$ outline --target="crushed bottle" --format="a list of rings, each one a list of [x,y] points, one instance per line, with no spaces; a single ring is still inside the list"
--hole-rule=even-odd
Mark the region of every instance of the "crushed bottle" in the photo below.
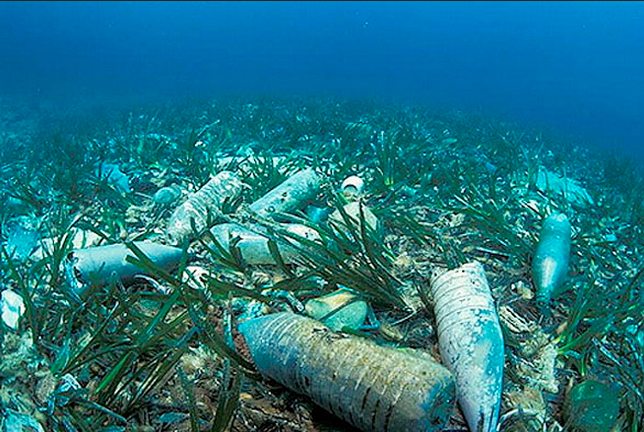
[[[176,246],[193,237],[194,233],[192,223],[198,233],[207,227],[209,222],[214,223],[221,217],[222,206],[225,202],[233,200],[239,196],[242,190],[242,182],[235,174],[229,171],[222,171],[212,178],[196,192],[191,194],[181,205],[176,208],[169,220],[166,230],[166,238],[169,243]]]
[[[375,432],[400,431],[437,432],[443,429],[452,412],[455,396],[454,382],[451,373],[428,354],[417,350],[382,347],[367,339],[332,332],[328,327],[313,319],[287,312],[250,319],[240,324],[238,328],[245,339],[259,372],[298,393],[306,395],[323,408],[363,431]]]

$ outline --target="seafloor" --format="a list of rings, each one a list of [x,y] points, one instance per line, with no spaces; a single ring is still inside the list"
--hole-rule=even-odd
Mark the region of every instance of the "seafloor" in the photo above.
[[[2,251],[0,289],[18,294],[25,305],[18,323],[2,322],[0,361],[0,411],[5,430],[88,431],[345,431],[353,429],[298,395],[258,375],[234,324],[248,314],[285,310],[343,286],[354,290],[374,310],[377,325],[353,331],[384,346],[417,348],[440,360],[431,298],[424,297],[433,269],[477,261],[484,265],[506,342],[500,430],[509,431],[607,430],[597,423],[588,427],[565,407],[573,386],[592,379],[611,389],[599,403],[603,408],[618,400],[618,416],[607,423],[614,431],[641,431],[644,427],[644,340],[642,274],[643,183],[640,169],[623,158],[479,114],[322,99],[281,100],[260,98],[139,105],[111,110],[80,107],[65,110],[42,104],[0,100],[0,207]],[[325,209],[341,207],[347,198],[340,191],[343,180],[353,174],[364,180],[364,191],[353,196],[378,217],[379,232],[359,228],[343,238],[340,249],[318,248],[294,264],[248,265],[235,254],[211,250],[201,238],[189,243],[188,260],[172,273],[155,272],[132,283],[94,287],[80,297],[74,292],[65,273],[65,258],[71,249],[145,239],[165,244],[165,227],[174,208],[221,170],[235,171],[245,184],[241,197],[224,205],[224,220],[248,223],[248,205],[306,166],[313,167],[324,179],[320,192],[296,216],[322,228]],[[572,225],[572,247],[567,280],[546,307],[537,307],[531,264],[544,216],[555,211],[566,213]],[[455,406],[446,431],[467,431],[460,409]],[[101,163],[115,164],[124,176],[100,176]]]

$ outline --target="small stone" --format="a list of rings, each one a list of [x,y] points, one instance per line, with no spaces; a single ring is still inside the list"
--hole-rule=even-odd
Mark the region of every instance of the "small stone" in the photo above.
[[[153,197],[153,201],[156,205],[160,205],[162,206],[171,204],[178,200],[181,195],[181,191],[177,185],[172,185],[170,186],[161,188],[155,193]]]

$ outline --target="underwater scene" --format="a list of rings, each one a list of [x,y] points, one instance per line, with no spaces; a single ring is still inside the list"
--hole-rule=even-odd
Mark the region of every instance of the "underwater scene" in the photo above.
[[[644,121],[644,2],[0,2],[0,432],[206,432],[442,432],[644,432]]]

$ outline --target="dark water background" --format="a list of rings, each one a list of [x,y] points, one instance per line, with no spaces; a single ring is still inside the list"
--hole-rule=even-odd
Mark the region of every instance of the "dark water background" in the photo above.
[[[134,102],[227,95],[334,95],[346,98],[368,98],[478,111],[522,122],[529,127],[543,127],[595,148],[615,148],[617,152],[644,162],[644,3],[590,2],[493,2],[302,2],[248,2],[226,3],[204,2],[102,2],[4,3],[0,3],[0,95],[20,95],[37,103],[45,101],[61,104],[96,103],[116,106]]]

